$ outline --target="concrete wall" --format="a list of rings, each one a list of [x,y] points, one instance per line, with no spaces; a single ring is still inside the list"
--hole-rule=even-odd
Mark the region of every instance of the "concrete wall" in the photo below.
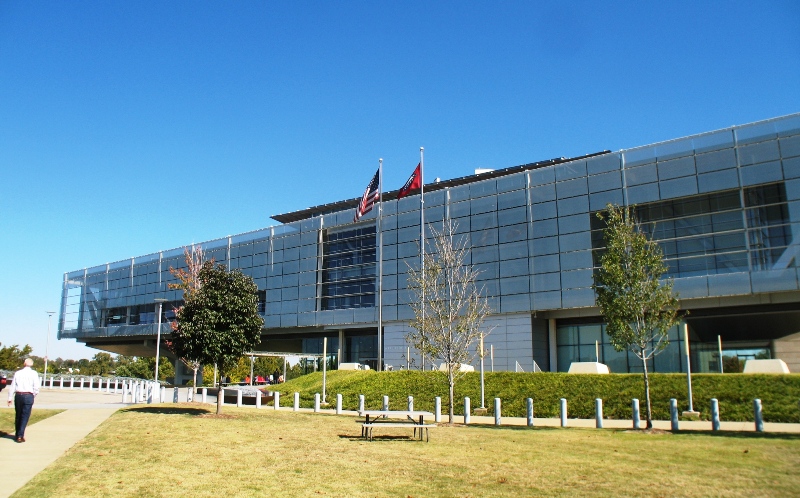
[[[800,332],[796,333],[773,341],[773,352],[775,357],[784,361],[787,365],[790,371],[794,373],[800,373]]]

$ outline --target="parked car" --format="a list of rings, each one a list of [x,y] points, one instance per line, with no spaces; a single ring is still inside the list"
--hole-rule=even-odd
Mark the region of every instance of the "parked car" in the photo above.
[[[7,374],[0,374],[0,391],[2,391],[7,385],[11,384],[11,383],[13,379],[8,379],[6,375]]]

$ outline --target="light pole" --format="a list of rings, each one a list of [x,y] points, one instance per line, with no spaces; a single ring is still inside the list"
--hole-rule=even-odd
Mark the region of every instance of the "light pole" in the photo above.
[[[45,363],[43,377],[43,385],[46,384],[46,379],[48,362],[49,346],[49,339],[51,324],[51,319],[54,313],[56,312],[52,311],[45,311],[48,316],[48,328],[46,340],[46,346]]]
[[[160,345],[161,327],[161,323],[162,307],[163,303],[169,300],[161,298],[157,298],[154,300],[157,304],[157,336],[156,351],[155,372],[154,379],[157,384],[158,382],[159,361],[160,357]]]

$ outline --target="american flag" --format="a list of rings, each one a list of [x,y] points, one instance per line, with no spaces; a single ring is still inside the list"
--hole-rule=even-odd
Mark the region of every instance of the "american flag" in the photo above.
[[[357,222],[364,215],[370,211],[375,203],[379,200],[380,192],[380,168],[375,174],[367,188],[365,190],[361,200],[356,210],[354,221]]]

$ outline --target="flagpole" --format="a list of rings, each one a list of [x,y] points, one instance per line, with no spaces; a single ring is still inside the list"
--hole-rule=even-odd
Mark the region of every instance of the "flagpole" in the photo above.
[[[379,193],[378,216],[378,304],[378,354],[377,371],[382,371],[382,196],[383,192],[382,183],[382,165],[383,159],[379,158]]]
[[[420,256],[421,264],[421,273],[423,285],[422,288],[422,320],[423,332],[425,327],[425,263],[424,259],[425,253],[425,236],[424,213],[424,147],[420,147],[420,219],[421,233],[420,242],[421,252]],[[425,369],[425,353],[423,349],[421,352],[421,367],[424,372]]]

